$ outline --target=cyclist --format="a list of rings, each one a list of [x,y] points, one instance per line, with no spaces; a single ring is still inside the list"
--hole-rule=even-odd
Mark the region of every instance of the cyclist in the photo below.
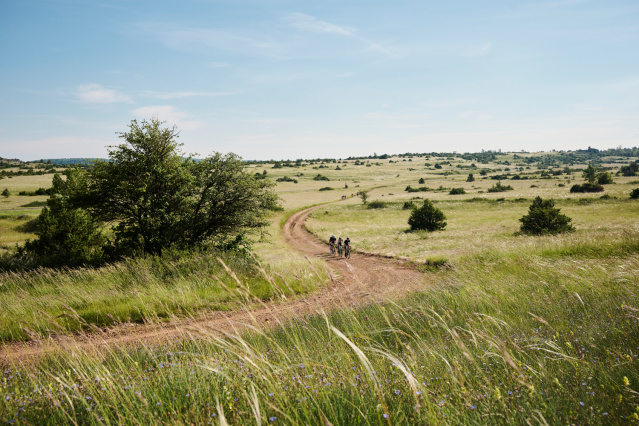
[[[329,239],[330,249],[331,254],[335,255],[335,250],[336,238],[333,234]]]
[[[338,253],[340,257],[343,255],[343,240],[340,235],[339,239],[338,237],[337,245]]]
[[[351,244],[350,246],[351,241],[349,237],[348,236],[344,242],[344,255],[346,258],[350,258]]]

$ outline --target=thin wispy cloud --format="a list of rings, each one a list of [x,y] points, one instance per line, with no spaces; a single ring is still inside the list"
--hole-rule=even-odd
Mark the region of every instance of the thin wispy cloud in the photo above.
[[[486,42],[478,45],[473,46],[466,50],[461,53],[462,56],[471,57],[478,57],[486,55],[491,51],[492,47],[492,43]]]
[[[138,118],[143,119],[157,118],[162,121],[166,121],[168,125],[176,125],[179,130],[194,130],[202,127],[203,123],[196,120],[191,120],[189,114],[185,112],[177,110],[175,107],[168,105],[159,105],[157,106],[149,106],[138,108],[132,111],[132,114]]]
[[[76,97],[81,101],[85,103],[98,104],[121,103],[134,103],[131,97],[111,89],[105,88],[98,84],[79,85],[75,93]]]
[[[204,92],[188,91],[170,92],[166,92],[144,91],[140,95],[145,97],[149,97],[166,100],[171,99],[179,99],[193,97],[209,97],[228,96],[233,95],[239,92]]]
[[[290,13],[283,18],[292,27],[301,31],[319,34],[324,34],[348,37],[358,41],[366,45],[366,50],[376,52],[382,53],[389,56],[393,56],[392,52],[380,44],[369,39],[359,34],[355,28],[348,26],[338,25],[321,20],[313,16],[302,13]]]
[[[194,52],[212,49],[254,55],[271,55],[282,46],[271,35],[241,28],[237,29],[189,27],[163,23],[138,23],[136,27],[144,33],[156,38],[167,47],[176,50]],[[222,62],[211,62],[208,66],[227,66]]]
[[[341,26],[326,22],[309,15],[301,13],[290,13],[284,19],[289,22],[289,24],[295,28],[305,31],[346,36],[351,36],[355,35],[356,31],[354,28],[346,26]]]

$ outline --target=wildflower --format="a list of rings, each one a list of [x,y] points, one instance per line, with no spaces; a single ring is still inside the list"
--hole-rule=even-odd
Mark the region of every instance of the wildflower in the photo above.
[[[630,384],[630,383],[629,379],[625,376],[624,375],[623,381],[625,386],[629,386]]]
[[[398,390],[394,390],[395,395],[399,395],[400,393],[400,391]]]
[[[385,419],[388,418],[388,414],[387,413],[383,413],[383,416]]]
[[[271,417],[269,419],[270,422],[273,422],[278,418],[275,416]]]
[[[476,405],[472,405],[469,407],[473,410],[476,409]]]
[[[580,401],[579,404],[582,406],[584,406],[584,403]]]

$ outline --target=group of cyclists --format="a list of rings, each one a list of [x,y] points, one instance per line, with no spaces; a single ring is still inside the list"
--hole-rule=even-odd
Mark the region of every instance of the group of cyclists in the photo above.
[[[333,235],[329,238],[330,252],[333,256],[337,253],[340,257],[350,258],[351,250],[351,242],[348,236],[344,241],[341,236],[337,238]]]

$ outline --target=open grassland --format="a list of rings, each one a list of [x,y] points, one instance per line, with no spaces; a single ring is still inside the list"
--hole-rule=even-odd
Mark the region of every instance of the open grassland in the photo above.
[[[97,269],[53,270],[45,269],[24,273],[0,273],[0,341],[41,339],[47,336],[114,325],[124,322],[153,322],[179,317],[202,315],[214,311],[238,309],[247,296],[261,300],[277,300],[283,296],[306,293],[324,285],[328,278],[324,265],[316,261],[312,268],[306,259],[289,258],[264,269],[268,277],[250,262],[215,252],[200,252],[187,255],[183,253],[168,253],[164,255],[123,261]],[[224,265],[232,267],[243,285],[226,269]]]
[[[530,250],[550,244],[587,245],[605,240],[612,244],[639,237],[639,203],[635,200],[581,199],[560,199],[555,205],[565,214],[572,218],[577,232],[558,236],[538,237],[516,235],[521,224],[518,219],[527,214],[531,199],[506,201],[483,200],[473,201],[440,201],[435,205],[447,215],[447,228],[443,231],[429,233],[424,231],[410,232],[407,223],[411,210],[402,208],[403,202],[388,203],[385,208],[370,209],[360,203],[342,203],[325,206],[313,213],[306,227],[325,241],[333,234],[351,238],[355,251],[381,254],[423,262],[430,259],[443,257],[453,261],[475,253],[517,250]],[[420,200],[415,200],[416,205],[421,205]]]
[[[266,164],[247,168],[252,173],[267,171],[268,180],[286,176],[299,182],[280,182],[276,188],[287,211],[274,214],[268,234],[254,246],[269,278],[243,261],[223,258],[240,282],[210,253],[187,258],[170,255],[125,261],[102,269],[46,270],[0,276],[0,336],[6,340],[35,338],[124,321],[159,321],[176,316],[194,316],[214,310],[247,308],[289,294],[307,292],[327,284],[328,273],[321,261],[304,259],[287,246],[280,232],[281,222],[292,212],[304,206],[350,197],[315,211],[307,226],[324,240],[332,234],[351,237],[357,250],[447,265],[442,268],[422,268],[437,287],[402,299],[318,314],[270,329],[219,338],[204,330],[167,346],[120,349],[101,347],[70,355],[63,349],[32,365],[4,365],[0,385],[0,422],[32,424],[268,424],[624,424],[639,422],[639,224],[639,202],[626,200],[639,179],[614,176],[615,182],[599,194],[569,194],[570,185],[584,182],[580,174],[540,176],[545,168],[523,163],[512,154],[485,165],[447,157],[372,159],[356,166],[353,161],[278,168]],[[553,237],[518,236],[519,221],[536,195],[556,200],[563,213],[573,218],[577,232]],[[449,218],[445,232],[406,233],[409,211],[402,204],[416,197],[433,199]],[[0,245],[9,246],[33,235],[22,213],[5,209],[0,203]],[[489,194],[488,189],[499,181],[490,178],[506,172],[523,174],[524,180],[501,179],[514,190]],[[366,209],[352,193],[369,190],[369,199],[390,202],[384,209]],[[17,209],[38,197],[8,197]],[[450,188],[465,188],[466,195],[449,195]],[[405,192],[407,185],[429,191]],[[577,170],[586,164],[561,164]],[[470,171],[477,181],[465,182]],[[330,180],[312,180],[318,173]],[[604,165],[620,166],[612,159]]]
[[[639,420],[639,392],[638,255],[631,247],[626,253],[594,259],[566,254],[550,257],[542,251],[515,251],[506,256],[472,256],[455,268],[433,272],[442,283],[437,289],[401,300],[323,314],[273,329],[220,339],[207,333],[169,346],[75,355],[53,355],[32,367],[4,367],[0,391],[0,421],[45,424],[162,424],[166,423],[223,424],[513,424],[624,424]]]

